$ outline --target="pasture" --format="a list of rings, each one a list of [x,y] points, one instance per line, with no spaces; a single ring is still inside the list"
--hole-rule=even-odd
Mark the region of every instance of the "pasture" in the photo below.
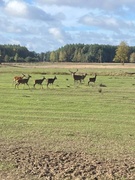
[[[135,75],[126,73],[135,72],[135,64],[122,66],[120,64],[110,65],[103,64],[99,65],[75,64],[54,64],[40,63],[38,64],[19,64],[15,65],[3,64],[0,68],[0,176],[2,180],[19,179],[63,179],[101,179],[135,179],[135,102]],[[13,80],[14,76],[23,74],[32,76],[29,81],[29,86],[20,84],[18,89],[14,87]],[[43,90],[38,84],[34,89],[33,85],[35,79],[42,79],[44,75],[47,78],[58,76],[53,85],[46,86],[46,79],[43,83]],[[88,73],[83,83],[74,83],[73,78],[69,70],[75,71],[78,67],[78,73]],[[88,78],[93,77],[96,72],[97,78],[95,84],[88,85]],[[100,86],[105,85],[105,87]]]

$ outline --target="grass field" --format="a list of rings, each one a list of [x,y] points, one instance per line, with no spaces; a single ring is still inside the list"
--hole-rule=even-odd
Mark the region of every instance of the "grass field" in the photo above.
[[[124,157],[131,159],[135,158],[135,85],[135,79],[134,75],[125,74],[128,72],[134,72],[134,67],[117,68],[117,64],[114,68],[101,67],[103,68],[97,67],[79,68],[79,72],[88,73],[84,83],[80,84],[78,83],[74,84],[73,79],[69,71],[69,67],[59,68],[59,66],[54,68],[53,66],[47,67],[42,65],[42,67],[36,66],[16,66],[2,65],[0,68],[0,133],[1,153],[0,172],[3,179],[3,172],[8,178],[10,173],[15,169],[13,159],[6,156],[10,156],[11,150],[18,147],[24,148],[31,147],[39,152],[43,150],[46,152],[56,152],[60,151],[65,152],[82,152],[100,159],[104,159],[108,160],[117,159],[121,161],[123,156]],[[14,75],[21,75],[21,73],[29,74],[33,77],[29,80],[30,89],[26,86],[20,85],[18,90],[12,83]],[[45,76],[46,78],[56,76],[57,76],[57,80],[55,81],[53,86],[46,87],[46,81],[43,82],[44,90],[38,84],[35,89],[33,88],[34,80]],[[87,86],[88,78],[94,76],[94,73],[97,73],[97,80],[95,84]],[[106,85],[106,87],[100,87],[100,83]],[[77,70],[73,66],[72,71]],[[14,178],[14,172],[10,177]],[[4,161],[4,153],[6,157]]]

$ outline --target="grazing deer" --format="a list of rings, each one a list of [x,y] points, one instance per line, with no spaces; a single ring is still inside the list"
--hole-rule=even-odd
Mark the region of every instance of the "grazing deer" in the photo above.
[[[29,74],[28,77],[24,79],[20,79],[16,81],[18,82],[15,84],[15,89],[17,85],[18,88],[20,84],[27,84],[28,88],[29,86],[28,82],[31,77]]]
[[[48,78],[47,81],[47,88],[49,84],[52,84],[53,86],[54,81],[58,78],[56,76],[53,78]]]
[[[43,85],[42,85],[43,81],[47,78],[43,77],[42,79],[36,79],[34,85],[33,85],[35,89],[35,85],[38,84],[42,86],[42,87],[43,89]]]
[[[74,81],[75,84],[75,81],[80,81],[81,84],[82,76],[83,75],[76,75],[76,73],[78,70],[78,69],[74,72],[73,72],[69,70],[69,72],[72,74]]]
[[[22,72],[22,76],[15,76],[13,80],[13,83],[16,83],[19,79],[23,79],[25,76]]]
[[[92,83],[90,82],[95,83],[97,75],[96,73],[95,76],[96,77],[90,78],[89,77],[88,86],[89,84],[90,83]]]

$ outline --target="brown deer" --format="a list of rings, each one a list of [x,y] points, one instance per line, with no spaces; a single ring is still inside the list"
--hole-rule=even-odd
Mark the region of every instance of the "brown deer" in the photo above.
[[[78,69],[74,72],[73,72],[69,70],[69,72],[72,74],[74,81],[75,84],[75,81],[80,81],[81,84],[82,76],[83,75],[76,75],[76,73],[78,70]]]
[[[42,87],[43,89],[43,85],[42,85],[43,81],[47,78],[43,77],[42,79],[36,79],[34,85],[33,85],[35,89],[35,85],[38,84],[42,86]]]
[[[31,77],[29,74],[28,77],[24,79],[20,79],[16,81],[18,82],[15,84],[15,89],[17,85],[18,88],[20,84],[27,84],[28,88],[29,86],[28,82]]]
[[[23,79],[25,76],[26,75],[22,73],[22,76],[15,76],[13,80],[13,83],[16,83],[19,79]]]
[[[95,76],[96,77],[90,78],[89,77],[88,86],[91,82],[94,83],[95,83],[97,75],[96,73]]]
[[[53,86],[54,81],[58,78],[56,76],[53,78],[48,78],[47,81],[47,88],[49,84],[52,84]]]

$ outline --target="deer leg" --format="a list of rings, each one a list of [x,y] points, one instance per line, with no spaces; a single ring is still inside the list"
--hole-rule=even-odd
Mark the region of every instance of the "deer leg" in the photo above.
[[[17,86],[17,89],[19,84],[18,81],[15,85],[15,89]]]
[[[43,89],[43,85],[41,84],[40,83],[41,89]]]
[[[28,83],[26,83],[29,88],[30,88]]]

